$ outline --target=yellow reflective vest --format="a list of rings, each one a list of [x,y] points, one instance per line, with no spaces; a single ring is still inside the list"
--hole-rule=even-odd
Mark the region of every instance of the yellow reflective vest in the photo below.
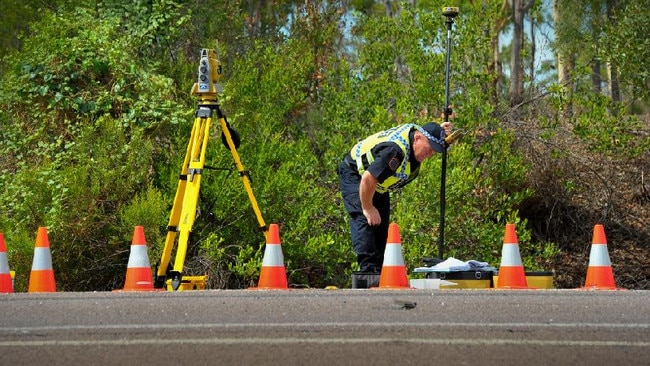
[[[418,175],[418,171],[412,172],[409,160],[411,147],[409,143],[409,137],[410,131],[414,128],[419,129],[419,126],[412,124],[404,124],[382,131],[370,136],[356,144],[350,151],[350,155],[356,162],[357,168],[360,175],[364,173],[367,167],[374,162],[375,158],[372,154],[372,149],[379,144],[383,142],[394,142],[399,146],[404,154],[404,158],[398,168],[394,171],[393,175],[377,185],[376,190],[379,193],[384,193],[402,186],[406,183]]]

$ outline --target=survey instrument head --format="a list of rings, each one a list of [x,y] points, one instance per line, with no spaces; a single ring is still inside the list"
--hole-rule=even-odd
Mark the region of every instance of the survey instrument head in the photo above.
[[[457,7],[443,7],[442,9],[442,13],[444,16],[453,18],[457,16],[459,13],[459,8]]]
[[[204,48],[201,52],[198,70],[198,78],[197,83],[195,83],[192,89],[192,94],[196,95],[207,94],[215,94],[221,92],[221,86],[219,83],[222,72],[222,68],[216,50]]]

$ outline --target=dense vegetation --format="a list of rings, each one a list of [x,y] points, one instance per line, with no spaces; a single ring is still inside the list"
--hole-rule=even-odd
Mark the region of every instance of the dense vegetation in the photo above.
[[[221,106],[242,139],[239,154],[252,179],[253,189],[266,223],[278,223],[290,286],[298,287],[349,286],[356,259],[351,251],[346,217],[337,187],[336,165],[358,138],[401,122],[421,123],[438,118],[444,105],[446,26],[437,1],[293,1],[63,0],[33,5],[11,0],[0,0],[3,9],[0,51],[0,230],[6,238],[10,267],[17,272],[17,291],[26,290],[37,227],[48,227],[58,290],[67,291],[109,290],[122,287],[134,225],[144,225],[152,266],[158,262],[196,107],[196,98],[191,95],[201,48],[217,48],[224,70]],[[550,11],[550,1],[449,1],[462,10],[454,25],[451,58],[451,95],[457,127],[469,133],[448,152],[444,257],[484,260],[498,267],[506,222],[516,223],[522,259],[527,270],[554,270],[557,287],[576,288],[585,280],[593,224],[604,223],[618,286],[629,288],[650,289],[650,195],[646,182],[650,167],[648,106],[650,41],[645,34],[650,27],[650,1],[558,1]],[[216,123],[208,149],[208,165],[218,168],[204,173],[196,221],[186,260],[185,274],[209,274],[211,288],[245,288],[257,282],[265,242],[248,199]],[[394,197],[393,221],[399,223],[405,259],[411,269],[421,264],[422,257],[438,255],[441,159],[430,159],[419,179]],[[549,39],[557,58],[540,63],[535,56],[535,32],[524,33],[519,25],[524,18],[532,26],[555,24],[555,35]],[[512,44],[499,47],[499,35],[512,32]]]

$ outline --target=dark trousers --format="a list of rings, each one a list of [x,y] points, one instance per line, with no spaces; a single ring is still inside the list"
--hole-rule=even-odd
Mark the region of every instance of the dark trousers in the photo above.
[[[363,214],[359,194],[359,186],[361,178],[356,168],[352,166],[344,159],[339,166],[338,170],[339,180],[339,187],[342,194],[344,205],[349,215],[352,241],[352,246],[357,256],[357,260],[360,266],[360,270],[364,272],[373,272],[380,273],[382,268],[388,232],[390,216],[390,198],[389,193],[380,194],[376,192],[373,197],[373,204],[379,212],[381,219],[381,224],[376,226],[370,226],[366,218]]]

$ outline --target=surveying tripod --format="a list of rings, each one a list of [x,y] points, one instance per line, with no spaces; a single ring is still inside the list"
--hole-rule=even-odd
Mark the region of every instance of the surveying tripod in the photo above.
[[[192,87],[191,94],[197,96],[199,100],[189,143],[187,149],[178,184],[168,225],[168,230],[162,255],[157,267],[154,282],[154,288],[166,288],[174,291],[186,288],[181,286],[189,283],[188,289],[204,289],[208,276],[182,276],[188,241],[195,221],[202,175],[205,168],[205,158],[213,117],[216,113],[222,132],[222,140],[233,156],[236,167],[243,182],[256,215],[260,228],[266,233],[267,228],[258,206],[251,187],[249,174],[244,168],[240,160],[237,150],[240,141],[237,134],[230,126],[221,110],[217,96],[222,90],[219,80],[223,71],[215,49],[203,49],[198,69],[198,80]],[[170,268],[170,261],[175,242],[178,243],[174,265]]]

